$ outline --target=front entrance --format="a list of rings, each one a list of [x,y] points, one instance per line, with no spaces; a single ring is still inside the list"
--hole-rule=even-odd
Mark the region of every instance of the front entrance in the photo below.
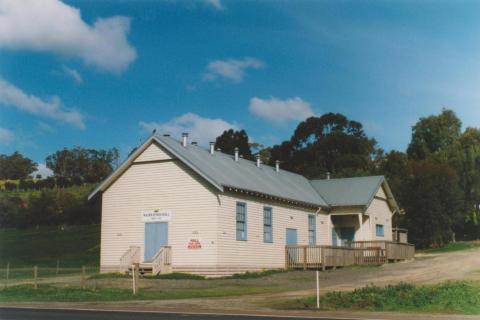
[[[286,245],[297,245],[297,229],[286,228]]]
[[[354,241],[355,233],[355,228],[353,227],[343,227],[340,229],[342,241],[345,241],[350,242]]]
[[[144,261],[151,261],[160,248],[164,246],[168,245],[168,222],[146,222],[145,225],[145,246]]]

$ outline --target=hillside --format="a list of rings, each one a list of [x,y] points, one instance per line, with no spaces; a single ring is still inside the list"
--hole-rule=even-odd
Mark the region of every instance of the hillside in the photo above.
[[[31,266],[35,265],[49,267],[55,267],[59,258],[61,267],[78,267],[82,265],[95,266],[99,265],[100,225],[84,225],[82,226],[66,226],[63,231],[60,227],[47,226],[22,230],[9,228],[5,229],[0,229],[0,266],[3,267],[8,263],[14,268]]]
[[[4,184],[8,181],[8,182],[13,183],[18,185],[18,180],[0,180],[0,196],[17,196],[25,200],[30,196],[38,196],[42,190],[35,189],[29,190],[23,190],[7,191],[3,189]],[[78,186],[71,186],[63,189],[73,194],[78,197],[85,197],[92,191],[96,184],[85,184]],[[45,189],[48,190],[53,190],[51,189]],[[55,189],[57,188],[52,188]]]

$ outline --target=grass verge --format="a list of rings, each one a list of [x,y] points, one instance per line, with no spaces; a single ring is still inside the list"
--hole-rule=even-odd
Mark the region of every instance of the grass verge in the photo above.
[[[435,248],[429,249],[422,251],[425,253],[442,253],[458,251],[467,250],[476,248],[480,248],[480,242],[457,242],[453,243],[450,243],[445,246],[439,248]]]
[[[273,292],[276,289],[264,287],[238,286],[231,286],[208,288],[194,288],[162,290],[140,290],[139,294],[133,295],[131,290],[110,288],[92,289],[82,289],[78,287],[57,287],[49,285],[39,285],[38,289],[34,290],[31,285],[23,285],[6,288],[0,291],[0,302],[38,302],[51,301],[66,302],[89,301],[116,301],[139,300],[187,299],[192,298],[215,297],[232,296],[256,294]]]
[[[74,267],[79,268],[83,265],[92,266],[98,266],[99,262],[100,225],[84,225],[82,226],[70,226],[63,228],[46,226],[42,227],[21,230],[12,228],[0,229],[0,267],[4,267],[9,262],[11,268],[28,267],[32,267],[37,264],[40,267],[55,267],[59,258],[60,267]]]
[[[237,273],[230,276],[228,276],[220,278],[221,279],[249,279],[260,278],[280,273],[283,273],[288,272],[293,270],[283,269],[268,269],[270,270],[266,270],[257,272],[253,272]]]
[[[417,286],[405,283],[383,287],[369,286],[349,292],[330,292],[320,297],[320,310],[347,310],[415,312],[433,312],[471,314],[480,314],[480,287],[477,283],[461,281],[463,282],[447,282],[442,284],[434,285]],[[282,309],[316,309],[316,297],[310,297],[306,298],[285,301],[275,304],[275,307]]]

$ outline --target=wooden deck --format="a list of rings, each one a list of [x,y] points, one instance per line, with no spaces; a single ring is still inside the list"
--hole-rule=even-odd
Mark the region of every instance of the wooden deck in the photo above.
[[[285,266],[288,270],[289,268],[300,269],[320,269],[341,267],[353,265],[377,265],[396,261],[413,259],[415,250],[414,245],[411,244],[385,241],[355,241],[342,246],[286,246],[285,251]]]

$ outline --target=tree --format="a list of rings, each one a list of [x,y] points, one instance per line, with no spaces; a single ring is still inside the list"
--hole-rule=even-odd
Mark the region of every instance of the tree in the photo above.
[[[425,118],[421,118],[412,128],[412,140],[408,147],[407,152],[409,157],[415,160],[424,160],[442,150],[443,150],[455,142],[461,136],[461,122],[454,112],[452,110],[445,109],[438,115],[433,115]]]
[[[411,163],[411,175],[405,185],[407,192],[404,199],[404,205],[406,212],[406,220],[409,231],[409,238],[419,247],[438,247],[448,243],[454,238],[454,227],[461,218],[461,192],[458,186],[458,178],[454,169],[446,164],[436,162],[432,160],[424,160]]]
[[[402,204],[403,193],[405,192],[404,188],[405,184],[409,177],[410,173],[409,163],[408,158],[406,154],[402,152],[393,150],[386,154],[382,159],[380,164],[378,173],[384,175],[388,181],[390,187],[397,200]]]
[[[343,176],[363,175],[372,172],[372,159],[376,153],[376,141],[366,136],[361,123],[347,119],[343,114],[326,113],[320,117],[310,117],[298,125],[291,139],[273,147],[271,151],[271,164],[277,160],[281,161],[284,168],[304,175],[310,178],[319,178],[324,177],[325,173],[329,172],[338,177]]]
[[[12,179],[10,180],[24,179],[28,178],[33,172],[37,170],[37,164],[30,159],[24,156],[17,152],[15,152],[9,156],[4,154],[0,155],[0,179]]]
[[[463,209],[463,220],[456,228],[456,232],[460,238],[466,240],[477,239],[480,235],[480,142],[480,130],[475,128],[467,128],[463,134],[451,145],[437,155],[438,159],[446,161],[456,170],[459,178],[459,186],[462,191]]]
[[[249,142],[249,138],[245,130],[236,131],[232,129],[224,131],[221,135],[216,138],[215,144],[215,148],[220,148],[222,152],[233,155],[235,148],[239,148],[239,153],[246,159],[253,160],[254,158],[250,148]]]
[[[118,162],[119,154],[116,148],[105,150],[85,149],[81,147],[76,147],[72,149],[66,149],[60,150],[50,155],[46,159],[46,166],[53,171],[55,176],[64,181],[72,179],[77,183],[81,179],[86,182],[92,183],[99,182],[111,173]]]

